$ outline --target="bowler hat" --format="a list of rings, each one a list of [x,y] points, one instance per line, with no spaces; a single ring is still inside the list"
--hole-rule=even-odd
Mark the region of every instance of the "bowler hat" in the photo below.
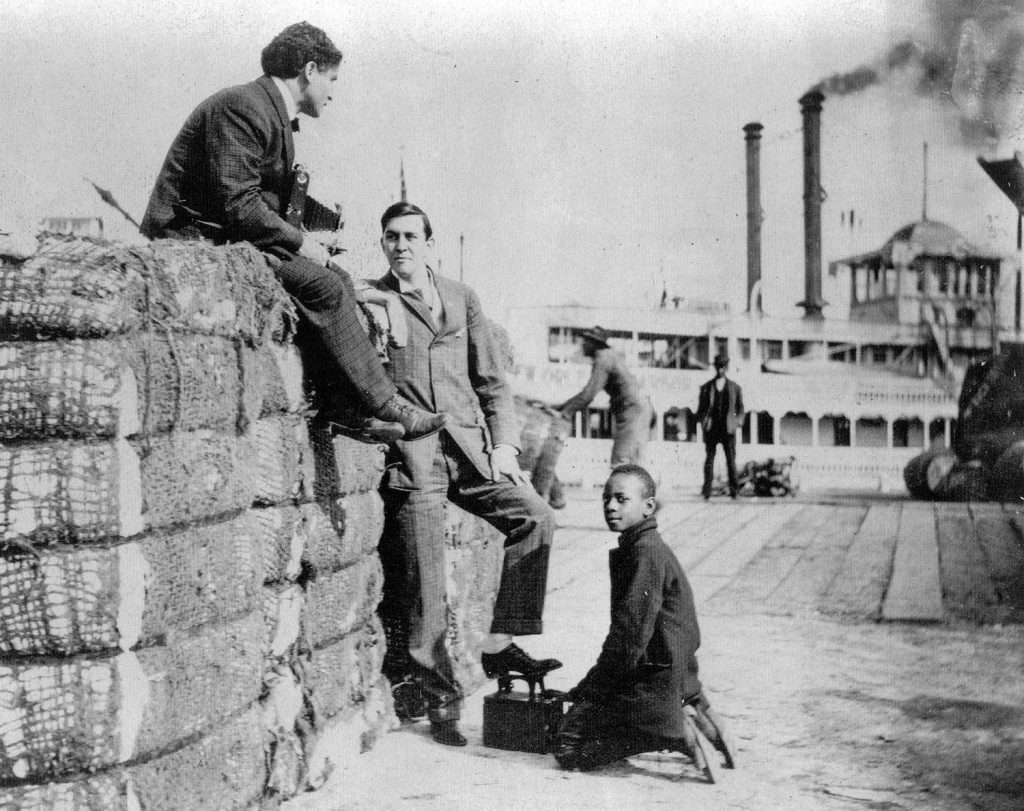
[[[727,354],[723,352],[718,354],[714,359],[713,363],[715,368],[720,368],[728,366],[729,362],[729,358]]]
[[[582,338],[609,349],[608,338],[608,332],[599,326],[593,328],[584,330],[581,334]]]

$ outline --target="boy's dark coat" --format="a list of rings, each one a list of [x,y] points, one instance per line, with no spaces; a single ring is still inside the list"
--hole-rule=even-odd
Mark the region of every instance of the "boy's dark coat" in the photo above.
[[[634,727],[650,734],[676,738],[683,737],[682,700],[700,692],[696,655],[700,637],[691,588],[679,562],[658,533],[656,519],[651,517],[623,533],[619,539],[619,548],[610,552],[611,596],[611,624],[598,660],[573,692],[576,699],[585,699],[601,705],[606,725]]]

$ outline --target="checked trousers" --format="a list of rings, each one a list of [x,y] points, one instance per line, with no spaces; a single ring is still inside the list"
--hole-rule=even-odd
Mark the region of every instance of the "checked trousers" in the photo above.
[[[302,324],[315,340],[305,342],[307,352],[314,350],[321,378],[334,381],[339,373],[370,414],[375,412],[397,392],[396,387],[387,374],[376,351],[358,317],[355,291],[348,273],[320,266],[302,257],[281,261],[276,273],[286,291],[293,299],[299,312]]]
[[[517,486],[505,478],[495,483],[485,479],[443,431],[428,482],[418,482],[421,489],[409,491],[385,491],[387,524],[379,549],[385,573],[384,597],[381,607],[382,615],[398,616],[407,623],[408,653],[428,702],[428,717],[433,721],[459,719],[463,691],[457,680],[447,640],[450,610],[447,582],[444,506],[446,499],[487,521],[506,536],[500,582],[493,610],[490,632],[525,635],[541,633],[550,547],[554,529],[554,515],[546,503],[529,484]]]

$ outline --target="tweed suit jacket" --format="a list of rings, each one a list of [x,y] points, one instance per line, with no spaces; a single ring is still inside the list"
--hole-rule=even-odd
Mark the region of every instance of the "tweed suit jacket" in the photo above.
[[[518,447],[519,435],[511,393],[506,382],[499,350],[483,314],[478,297],[469,286],[435,275],[434,282],[444,310],[441,324],[435,324],[429,308],[421,298],[401,293],[396,279],[390,273],[374,282],[378,288],[398,295],[407,311],[408,339],[406,346],[390,349],[389,373],[401,395],[420,407],[450,415],[445,430],[484,478],[491,476],[487,451],[495,444],[507,444]],[[439,434],[411,442],[398,441],[394,444],[388,462],[399,466],[389,468],[386,485],[396,489],[417,489],[426,481],[441,440]]]
[[[180,218],[175,217],[174,206],[180,203],[199,213],[199,218],[222,226],[224,241],[248,241],[262,249],[281,248],[295,254],[303,241],[302,231],[286,222],[283,216],[288,202],[294,154],[293,136],[284,100],[270,76],[263,76],[249,83],[221,90],[198,105],[185,122],[171,146],[155,183],[140,230],[150,238],[182,236]]]

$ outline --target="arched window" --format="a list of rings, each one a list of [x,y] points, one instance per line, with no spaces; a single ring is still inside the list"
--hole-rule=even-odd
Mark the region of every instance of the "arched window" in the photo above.
[[[856,420],[855,431],[855,446],[860,447],[887,447],[886,433],[887,429],[887,423],[885,419],[880,417],[863,417]]]
[[[812,420],[805,412],[787,412],[780,421],[780,444],[787,445],[812,445]]]
[[[896,419],[893,423],[893,447],[924,447],[924,425],[921,419],[914,417]]]
[[[850,420],[843,415],[835,415],[827,414],[820,418],[818,423],[819,431],[818,445],[825,447],[849,447],[851,443]]]

